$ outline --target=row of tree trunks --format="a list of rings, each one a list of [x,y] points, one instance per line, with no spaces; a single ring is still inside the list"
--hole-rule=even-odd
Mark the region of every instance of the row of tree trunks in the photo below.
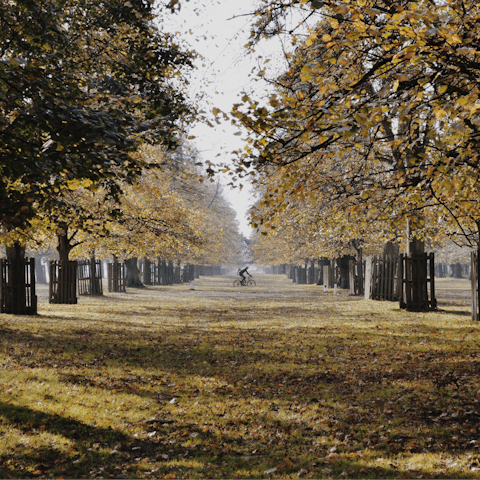
[[[285,275],[286,273],[286,269],[287,265],[286,264],[283,264],[279,265],[272,265],[270,268],[270,274],[279,275]]]
[[[133,288],[142,288],[146,285],[171,285],[191,282],[200,275],[198,268],[196,270],[195,265],[187,264],[182,268],[179,260],[175,266],[172,260],[167,262],[159,258],[156,265],[146,258],[143,262],[141,270],[138,266],[138,258],[132,258],[125,261],[126,267],[126,286]]]
[[[49,302],[59,304],[77,304],[77,293],[84,295],[103,295],[101,262],[94,258],[80,263],[80,271],[78,262],[68,260],[73,238],[61,233],[58,237],[58,253],[62,259],[50,262],[49,275]],[[37,314],[37,297],[35,293],[35,269],[36,259],[25,259],[25,248],[17,242],[12,245],[6,247],[7,259],[0,259],[0,313],[25,314]],[[147,263],[147,281],[153,277],[160,284],[175,284],[191,282],[200,277],[201,267],[192,265],[186,265],[181,272],[180,261],[175,268],[172,261],[159,260],[157,269],[152,263]],[[125,263],[120,263],[115,256],[113,263],[107,265],[108,281],[108,292],[124,292],[127,285],[136,288],[140,288],[144,286],[140,279],[137,258],[128,259]],[[216,274],[224,273],[220,267],[205,267],[207,272],[212,271]],[[46,281],[44,273],[39,281]],[[41,260],[36,261],[43,267]]]
[[[452,264],[440,263],[435,263],[435,276],[438,278],[446,278],[448,277],[461,279],[462,278],[470,278],[470,266],[464,263],[457,262]]]
[[[203,276],[219,276],[226,275],[226,269],[225,269],[218,265],[214,265],[210,266],[202,265],[200,269],[200,275]]]
[[[338,259],[330,260],[323,258],[317,261],[311,260],[307,261],[305,266],[301,266],[285,265],[285,273],[288,278],[299,284],[310,284],[325,285],[329,288],[333,288],[336,284],[340,289],[350,289],[350,262],[355,257],[349,256],[344,256]]]

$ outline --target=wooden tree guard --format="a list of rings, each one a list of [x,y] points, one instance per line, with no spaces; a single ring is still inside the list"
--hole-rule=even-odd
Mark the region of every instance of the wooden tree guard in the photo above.
[[[401,279],[400,302],[400,308],[412,311],[426,311],[435,310],[437,306],[435,295],[434,270],[434,253],[425,254],[413,254],[412,256],[400,255],[399,272],[399,278]]]
[[[145,259],[143,263],[143,284],[146,285],[151,285],[155,283],[155,264],[150,261],[151,260]]]
[[[195,277],[195,272],[194,265],[188,264],[184,266],[183,273],[183,278],[182,276],[183,283],[188,283],[194,281]]]
[[[471,279],[472,301],[472,320],[476,321],[480,319],[480,310],[479,312],[480,304],[479,280],[480,262],[480,257],[477,251],[471,252]]]
[[[125,264],[115,261],[115,262],[107,264],[108,288],[108,292],[126,292],[125,275]]]
[[[349,273],[350,293],[351,295],[360,296],[364,296],[365,288],[365,261],[351,260],[349,262]]]
[[[177,284],[177,285],[182,283],[181,274],[181,270],[180,265],[176,265],[178,266],[174,266],[174,273],[173,280],[173,284]]]
[[[173,262],[169,262],[168,267],[168,283],[169,285],[173,285],[175,284],[176,272]]]
[[[157,285],[166,285],[167,279],[167,267],[166,262],[167,261],[158,259],[156,282]]]
[[[12,261],[5,259],[0,259],[0,270],[1,274],[0,285],[0,313],[24,315],[33,315],[37,314],[37,297],[35,293],[35,262],[34,258],[26,259],[18,261]]]
[[[70,261],[66,262],[62,261],[50,261],[50,272],[49,295],[49,303],[54,304],[77,304],[77,275],[78,265],[76,261]]]
[[[80,295],[103,296],[102,273],[102,268],[101,261],[94,258],[78,262],[78,294]]]

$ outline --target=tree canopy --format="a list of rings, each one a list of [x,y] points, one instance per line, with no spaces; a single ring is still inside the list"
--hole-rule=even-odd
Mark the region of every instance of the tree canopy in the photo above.
[[[147,0],[113,1],[87,0],[7,0],[0,4],[0,223],[7,228],[25,226],[39,208],[50,208],[58,193],[68,181],[86,179],[101,186],[112,196],[118,195],[120,182],[130,181],[145,168],[134,153],[140,143],[147,141],[173,148],[183,120],[195,112],[184,94],[182,72],[191,65],[193,53],[180,50],[171,35],[159,30],[153,3]],[[159,5],[159,10],[163,15],[166,6]]]
[[[254,166],[259,184],[264,185],[263,212],[257,213],[260,222],[265,223],[272,206],[280,210],[296,199],[304,201],[312,196],[342,206],[334,212],[367,213],[373,218],[390,221],[393,226],[401,227],[407,217],[416,229],[423,229],[426,215],[435,214],[435,221],[445,222],[453,235],[462,234],[468,239],[477,228],[479,216],[478,189],[478,147],[480,99],[478,85],[480,47],[478,34],[480,8],[477,2],[458,0],[413,2],[408,0],[398,2],[357,0],[352,2],[265,1],[258,10],[252,36],[252,42],[269,35],[288,34],[292,39],[292,51],[285,53],[290,68],[273,81],[277,89],[265,105],[245,95],[241,104],[235,106],[234,115],[250,132],[249,144],[237,164],[237,170],[246,174]],[[296,36],[296,30],[286,32],[285,13],[299,7],[315,15],[316,21],[304,39]],[[276,186],[266,185],[271,168],[280,169],[280,180]]]
[[[110,199],[106,191],[87,180],[70,182],[56,195],[56,208],[38,212],[29,229],[13,230],[3,237],[23,240],[19,243],[59,250],[60,259],[87,258],[94,254],[98,257],[105,258],[114,255],[124,259],[138,257],[172,259],[201,264],[237,264],[243,255],[242,239],[239,233],[234,211],[226,199],[221,184],[217,182],[204,182],[199,165],[195,165],[196,157],[195,152],[183,145],[174,152],[169,152],[163,147],[145,146],[137,152],[144,163],[160,165],[158,169],[145,168],[140,176],[130,184],[123,186],[119,199]]]

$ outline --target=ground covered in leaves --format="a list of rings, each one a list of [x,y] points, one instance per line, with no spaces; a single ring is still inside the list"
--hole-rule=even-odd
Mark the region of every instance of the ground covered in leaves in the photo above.
[[[38,317],[0,315],[0,478],[443,478],[478,478],[480,474],[480,331],[477,323],[472,322],[461,288],[468,288],[467,282],[457,291],[444,282],[445,299],[435,313],[410,313],[399,310],[396,303],[367,301],[342,294],[323,293],[323,287],[294,285],[283,276],[259,276],[256,288],[233,289],[230,277],[196,279],[194,292],[188,286],[154,287],[96,298],[81,298],[78,305],[50,305],[41,297]]]

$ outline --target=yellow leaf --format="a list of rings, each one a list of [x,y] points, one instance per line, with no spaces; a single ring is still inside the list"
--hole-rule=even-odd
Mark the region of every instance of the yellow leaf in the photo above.
[[[462,43],[462,39],[460,38],[458,34],[453,34],[453,35],[449,37],[449,43],[455,44],[456,43]]]
[[[446,92],[448,88],[448,85],[441,85],[439,89],[439,93],[442,94]]]
[[[440,121],[441,120],[446,116],[446,114],[445,110],[441,109],[436,111],[435,112],[436,119]]]
[[[357,122],[361,124],[365,124],[367,120],[368,119],[364,116],[360,114],[358,114],[354,115],[354,117]]]

